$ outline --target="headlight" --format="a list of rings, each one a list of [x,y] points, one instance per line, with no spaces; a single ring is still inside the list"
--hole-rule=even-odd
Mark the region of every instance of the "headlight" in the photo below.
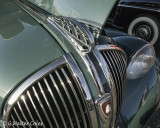
[[[139,50],[133,57],[127,69],[127,78],[130,79],[135,79],[140,77],[149,71],[153,65],[155,61],[155,51],[152,45],[148,44],[146,45]]]

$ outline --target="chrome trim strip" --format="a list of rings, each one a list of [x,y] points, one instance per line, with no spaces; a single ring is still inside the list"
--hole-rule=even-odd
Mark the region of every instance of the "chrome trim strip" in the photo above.
[[[24,98],[22,98],[23,102],[24,103],[27,110],[31,119],[35,122],[35,121],[31,113],[31,111],[30,111],[28,106]],[[37,125],[36,128],[38,128]]]
[[[67,81],[69,84],[74,95],[79,106],[78,106],[82,116],[84,118],[83,110],[79,99],[73,85],[72,84],[69,78],[64,69],[61,69],[67,80]],[[79,124],[78,122],[78,126],[79,128]]]
[[[73,43],[72,45],[74,45],[74,47],[83,53],[88,53],[92,51],[95,45],[94,39],[92,34],[91,33],[85,26],[81,24],[77,21],[71,18],[66,17],[62,17],[58,16],[59,17],[53,16],[47,16],[49,17],[45,19],[49,22],[56,28],[61,32],[61,34],[65,35],[65,36],[69,41]],[[61,26],[57,23],[55,18],[59,18],[59,20],[63,20],[62,19],[67,21],[68,22],[72,22],[80,28],[76,28],[82,31],[87,36],[89,40],[89,44],[85,41],[84,43],[82,40],[78,39],[73,35],[67,31]],[[83,49],[83,46],[82,48],[79,43],[80,43],[87,47],[88,49],[89,50]],[[86,38],[84,34],[83,36],[85,38]]]
[[[32,87],[32,89],[37,99],[39,104],[40,104],[40,108],[41,107],[44,114],[47,120],[47,122],[48,122],[50,127],[53,128],[51,122],[51,120],[49,118],[44,106],[43,105],[42,101],[41,100],[38,95],[37,91],[36,91],[35,87]]]
[[[12,120],[15,122],[15,120],[13,116],[11,115]],[[16,126],[19,128],[19,126],[17,124]],[[14,126],[14,125],[13,124],[13,126]]]
[[[21,121],[22,123],[22,120],[17,112],[17,111],[14,106],[14,111],[20,123]],[[25,128],[23,124],[22,126],[24,128]]]
[[[106,62],[100,52],[101,51],[113,50],[117,50],[121,52],[122,52],[125,56],[127,62],[127,57],[124,51],[120,48],[114,45],[96,45],[93,51],[93,52],[99,63],[99,64],[101,67],[108,83],[108,84],[112,90],[112,94],[111,94],[113,105],[113,109],[112,114],[115,115],[116,115],[117,107],[117,96],[116,89],[115,87],[117,86],[112,86],[110,85],[115,85],[112,74],[110,71],[109,67],[107,66]],[[113,117],[113,122],[110,123],[112,123],[111,126],[115,126],[113,125],[115,121],[115,119],[118,117],[114,116],[116,117]],[[123,60],[124,62],[125,65],[125,60]],[[106,59],[108,59],[107,56]],[[121,58],[120,60],[122,61]],[[112,95],[113,94],[115,95]]]
[[[70,113],[69,112],[65,101],[62,95],[60,90],[59,89],[57,84],[52,75],[50,74],[51,75],[51,79],[54,85],[54,87],[55,87],[62,102],[66,112],[69,119],[69,121],[71,125],[72,128],[73,128],[73,125]],[[58,76],[59,75],[56,69],[55,71],[56,75]],[[58,79],[60,79],[59,76]],[[62,83],[61,82],[61,84],[62,84]]]
[[[77,82],[78,82],[79,85],[81,85],[83,86],[80,86],[81,90],[81,92],[86,92],[85,93],[85,94],[83,93],[83,97],[85,97],[88,110],[89,110],[89,115],[91,116],[89,116],[91,119],[90,123],[93,123],[91,124],[90,124],[92,128],[97,128],[98,126],[97,118],[95,108],[94,103],[92,99],[91,94],[88,87],[86,82],[84,78],[83,76],[82,78],[82,73],[78,67],[78,66],[73,58],[73,57],[68,54],[66,54],[65,58],[66,62],[70,65],[71,69],[72,73],[73,72]]]
[[[69,68],[74,74],[73,74],[75,79],[78,84],[82,94],[85,99],[86,105],[86,110],[88,110],[89,120],[89,122],[92,128],[97,128],[98,126],[97,117],[93,100],[92,99],[91,94],[82,73],[79,68],[75,61],[70,53],[68,53],[59,59],[46,66],[35,73],[22,83],[11,95],[7,101],[4,107],[3,115],[3,119],[4,121],[7,120],[8,115],[11,110],[14,103],[16,103],[17,99],[21,96],[25,105],[28,109],[27,104],[21,95],[27,88],[33,84],[42,77],[47,74],[51,71],[57,68],[63,66],[61,65],[67,64],[67,65]],[[44,126],[46,128],[33,101],[31,95],[29,91],[27,91],[27,96],[30,100],[31,103],[35,110],[38,115],[37,115]],[[53,93],[50,88],[48,88],[51,95],[56,104]],[[28,112],[31,117],[32,118],[30,110],[27,109]],[[48,87],[47,84],[45,85]],[[51,74],[50,75],[51,77]]]
[[[103,88],[102,85],[100,78],[98,75],[97,71],[93,63],[90,59],[88,55],[86,55],[86,58],[90,66],[92,76],[95,82],[97,89],[98,93],[99,91],[99,96],[106,94],[105,93]]]
[[[30,93],[31,92],[27,91],[27,95],[29,98],[35,111],[36,111],[36,113],[41,122],[42,124],[43,122],[43,126],[46,128],[46,127],[39,113],[37,108],[34,103]]]
[[[59,125],[56,118],[55,117],[55,116],[51,108],[51,106],[44,92],[40,83],[39,81],[38,84],[38,85],[40,89],[45,100],[45,102],[46,102],[50,112],[51,112],[51,114],[55,122],[57,128],[59,128]]]
[[[63,47],[61,43],[62,42],[65,40],[68,40],[72,46],[76,48],[77,41],[76,43],[75,41],[71,36],[66,33],[55,23],[48,17],[42,14],[36,10],[29,6],[25,5],[21,2],[17,0],[14,0],[14,2],[15,2],[27,12],[36,20],[37,20],[34,15],[34,14],[29,13],[28,10],[32,10],[33,11],[39,16],[43,19],[45,23],[45,20],[52,25],[55,29],[56,30],[63,35],[63,37],[61,40],[60,38],[56,36],[56,34],[49,30],[48,26],[46,26],[43,22],[39,21],[38,22],[43,25],[44,28],[50,32],[61,46]],[[97,74],[93,66],[93,65],[88,64],[91,62],[86,58],[88,58],[86,53],[89,53],[87,52],[82,52],[79,50],[77,50],[77,51],[81,57],[84,61],[94,81],[96,85],[97,89],[97,90],[99,94],[100,95],[104,94],[102,86],[100,82]],[[85,29],[88,34],[91,41],[91,47],[89,52],[94,51],[91,49],[94,49],[95,44],[93,36],[89,30],[85,27],[76,21],[77,20],[71,19],[75,22],[79,24],[80,24],[80,26],[84,29]],[[75,44],[75,45],[73,44],[74,42]]]
[[[71,105],[71,107],[73,111],[73,113],[75,117],[78,127],[80,127],[80,126],[76,112],[76,110],[75,109],[70,95],[62,79],[57,70],[56,73],[58,77],[58,78],[61,82],[61,84],[66,93],[68,100],[69,98],[69,102]],[[72,124],[71,124],[73,128],[73,124],[71,121]],[[69,118],[71,118],[70,116]],[[61,67],[61,69],[62,69],[62,68]]]
[[[61,110],[60,110],[56,99],[47,81],[47,80],[46,81],[44,78],[45,84],[47,87],[54,102],[54,104],[55,104],[57,109],[62,121],[65,128],[67,128],[67,124],[66,124],[63,116]],[[51,74],[49,74],[49,75],[51,79]]]
[[[29,122],[25,115],[19,102],[19,100],[17,103],[20,110],[25,121],[25,122]],[[31,126],[29,124],[28,126],[31,128]]]

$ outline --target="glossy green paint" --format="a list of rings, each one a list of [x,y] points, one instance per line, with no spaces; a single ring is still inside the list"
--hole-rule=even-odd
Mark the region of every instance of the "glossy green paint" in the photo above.
[[[159,75],[155,76],[153,75],[151,76],[152,80],[153,85],[154,84],[152,88],[151,89],[148,87],[146,87],[144,94],[146,95],[143,95],[142,99],[142,101],[143,101],[141,106],[137,112],[132,120],[128,126],[128,128],[134,128],[134,127],[138,128],[142,128],[143,126],[144,125],[140,124],[140,121],[143,115],[147,113],[145,112],[147,112],[152,108],[156,106],[158,103],[159,105],[160,95],[160,87],[159,80],[160,82],[160,77]],[[149,93],[148,94],[148,95],[145,94]],[[143,98],[143,97],[147,97],[145,98]],[[157,73],[152,73],[155,74]]]
[[[5,97],[7,93],[16,87],[16,85],[17,85],[34,72],[48,63],[60,57],[65,53],[57,43],[56,41],[46,30],[25,12],[16,5],[16,4],[9,0],[4,0],[6,1],[0,1],[0,104],[1,104],[4,97]]]
[[[31,16],[43,26],[44,26],[45,29],[56,39],[59,44],[64,50],[67,53],[71,53],[77,62],[77,63],[79,66],[85,77],[91,91],[93,97],[96,99],[98,98],[98,90],[95,84],[95,82],[92,77],[90,72],[87,67],[85,62],[82,56],[69,41],[66,37],[61,34],[59,30],[58,30],[52,25],[39,15],[35,12],[32,10],[28,8],[23,4],[20,2],[16,1],[17,4],[27,12]]]
[[[4,29],[0,34],[1,35],[0,40],[0,57],[1,61],[0,66],[0,103],[2,108],[2,101],[5,101],[4,98],[9,98],[5,95],[8,95],[23,81],[31,75],[36,71],[47,64],[55,60],[60,57],[66,53],[70,52],[76,60],[85,77],[87,82],[91,89],[92,95],[95,99],[98,97],[98,92],[94,81],[84,61],[80,55],[74,47],[60,32],[47,22],[41,17],[31,10],[26,10],[29,9],[22,5],[17,5],[12,1],[7,0],[4,2],[0,2],[0,10],[5,11],[1,15],[0,21],[3,21],[0,27]]]
[[[158,83],[156,83],[154,88],[153,88],[147,97],[146,100],[142,106],[138,111],[133,119],[129,125],[128,128],[134,128],[134,127],[138,128],[142,128],[144,126],[139,123],[139,122],[142,116],[143,115],[157,104],[157,98],[158,100],[160,95],[156,95],[158,94],[157,93],[159,94],[160,90],[159,81],[156,82]]]
[[[0,119],[0,127],[3,127],[2,121]]]

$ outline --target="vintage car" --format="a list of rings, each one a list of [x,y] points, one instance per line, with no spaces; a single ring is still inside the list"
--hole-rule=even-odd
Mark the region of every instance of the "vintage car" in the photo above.
[[[111,29],[105,30],[103,26],[116,0],[82,0],[78,1],[72,0],[1,0],[0,3],[0,127],[3,128],[111,128],[115,127],[119,128],[124,127],[136,128],[147,127],[156,127],[160,124],[158,118],[160,94],[160,67],[159,63],[155,57],[155,52],[153,46],[145,41]]]
[[[119,29],[131,35],[142,38],[142,39],[146,40],[157,47],[159,47],[160,45],[160,11],[159,13],[160,5],[160,1],[158,0],[119,0],[116,5],[112,11],[109,19],[108,20],[108,25],[110,25],[115,28]]]

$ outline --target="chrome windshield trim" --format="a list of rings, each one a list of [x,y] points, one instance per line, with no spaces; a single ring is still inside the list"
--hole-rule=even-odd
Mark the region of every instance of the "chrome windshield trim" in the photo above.
[[[29,87],[45,75],[49,73],[55,69],[62,66],[62,65],[66,64],[73,73],[74,77],[76,80],[81,90],[83,96],[85,100],[86,106],[87,111],[88,109],[88,115],[90,120],[89,122],[91,126],[91,127],[96,128],[98,127],[97,117],[94,103],[89,89],[85,79],[82,72],[81,71],[76,63],[74,59],[70,53],[64,55],[62,55],[64,56],[44,67],[32,75],[21,84],[19,86],[11,95],[6,102],[4,106],[3,114],[2,116],[2,120],[4,121],[6,120],[11,109],[13,104],[14,104],[23,92]]]

